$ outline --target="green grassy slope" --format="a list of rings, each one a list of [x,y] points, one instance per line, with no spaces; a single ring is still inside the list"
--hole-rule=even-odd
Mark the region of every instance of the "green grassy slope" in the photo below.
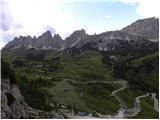
[[[116,89],[120,88],[121,86],[117,84],[110,84],[98,83],[94,84],[96,83],[91,83],[89,84],[85,84],[79,85],[81,84],[77,85],[77,84],[74,85],[76,90],[79,94],[81,99],[85,102],[86,106],[87,106],[93,110],[94,110],[100,113],[105,114],[112,114],[117,112],[119,108],[119,102],[113,97],[111,97],[111,92],[115,90]]]
[[[124,90],[119,92],[118,94],[124,101],[126,103],[127,107],[132,108],[134,107],[135,98],[138,96],[143,95],[141,94],[145,94],[145,93],[139,90],[138,92],[138,90],[136,91],[132,90],[128,88],[127,88]]]
[[[71,79],[75,81],[107,81],[112,82],[116,80],[116,78],[123,78],[128,81],[129,87],[117,94],[122,98],[129,108],[132,108],[136,97],[140,95],[149,91],[157,92],[158,88],[158,58],[158,51],[152,54],[148,54],[144,56],[135,57],[128,55],[116,55],[113,60],[108,58],[109,62],[107,63],[103,62],[104,56],[100,52],[93,50],[86,50],[78,54],[72,55],[65,51],[56,52],[52,50],[38,50],[32,49],[28,50],[18,49],[17,50],[9,51],[2,53],[2,58],[9,63],[15,69],[19,84],[24,98],[29,105],[35,108],[43,110],[50,110],[55,108],[50,105],[50,103],[57,104],[57,103],[68,106],[69,108],[74,106],[76,110],[89,112],[96,111],[103,114],[113,114],[117,112],[119,108],[119,102],[113,97],[111,97],[111,92],[121,87],[119,84],[112,83],[97,83],[81,84],[77,84],[64,80],[64,78]],[[153,106],[149,100],[142,100],[142,113],[137,116],[137,118],[153,118],[157,117],[157,113],[153,112]],[[150,111],[150,113],[146,112]]]
[[[51,95],[56,102],[64,105],[68,105],[72,106],[75,105],[76,109],[83,110],[83,111],[87,111],[89,110],[85,105],[83,102],[83,101],[80,100],[78,94],[76,94],[74,87],[70,85],[67,81],[64,80],[58,83],[57,84],[55,87],[43,88],[44,89]],[[52,102],[51,100],[50,102]]]
[[[158,119],[159,117],[159,113],[154,110],[153,106],[153,102],[150,97],[148,97],[140,99],[142,100],[141,103],[142,111],[136,116],[133,118],[140,119]]]

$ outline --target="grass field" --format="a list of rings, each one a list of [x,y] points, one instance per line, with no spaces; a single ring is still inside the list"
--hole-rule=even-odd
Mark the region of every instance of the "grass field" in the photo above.
[[[143,62],[144,61],[149,60],[154,58],[159,57],[159,51],[156,52],[152,54],[150,54],[146,56],[135,59],[130,62],[135,66],[138,66],[142,64]]]
[[[118,88],[120,88],[121,87],[117,84],[111,84],[113,85],[109,84],[99,83],[94,84],[92,83],[93,84],[76,85],[75,87],[78,94],[80,95],[80,99],[83,100],[86,105],[87,106],[93,110],[94,110],[100,113],[105,114],[112,114],[117,112],[119,108],[119,102],[113,97],[111,97],[111,92]]]
[[[50,50],[46,51],[40,50],[16,50],[13,52],[7,52],[1,56],[8,62],[11,63],[12,67],[16,69],[18,75],[24,75],[27,77],[27,81],[20,80],[20,86],[27,102],[33,107],[43,110],[50,110],[54,108],[49,103],[57,103],[61,104],[65,106],[73,106],[77,109],[75,110],[84,111],[89,113],[93,111],[98,112],[102,114],[114,114],[118,111],[120,107],[119,103],[116,98],[112,97],[111,94],[114,90],[121,88],[121,85],[113,83],[96,83],[80,84],[76,84],[72,82],[66,81],[65,78],[83,82],[90,81],[104,81],[113,82],[117,79],[113,75],[111,66],[108,65],[103,62],[103,56],[97,51],[84,51],[77,55],[72,55],[67,53],[63,51],[56,53]],[[152,69],[147,70],[148,64],[147,64],[139,68],[140,72],[135,72],[133,69],[126,71],[125,75],[129,76],[127,80],[135,80],[137,85],[141,82],[136,79],[140,78],[150,85],[154,88],[157,88],[157,70],[156,68],[157,62],[153,60],[150,61],[154,62],[149,64]],[[128,86],[126,89],[121,91],[117,94],[122,98],[129,108],[133,108],[134,103],[137,96],[145,94],[145,93],[139,90],[133,90]],[[153,107],[153,103],[148,97],[141,100],[142,112],[134,118],[158,118],[158,113],[154,111]],[[156,53],[139,58],[134,59],[131,63],[131,65],[136,65],[138,66],[144,63],[144,61],[159,57],[157,51]],[[116,61],[123,62],[133,57],[128,55],[124,56],[118,55],[114,57]],[[16,60],[20,60],[25,64],[19,67],[14,64]],[[134,76],[140,75],[137,77]]]
[[[141,91],[134,91],[128,88],[124,89],[125,90],[118,92],[120,93],[117,93],[124,101],[126,103],[127,107],[132,108],[134,107],[135,98],[138,96],[145,94]]]
[[[78,95],[77,95],[75,90],[73,86],[72,86],[66,81],[64,80],[62,81],[56,84],[58,85],[54,86],[56,87],[44,88],[49,94],[53,96],[56,102],[64,105],[71,105],[71,106],[75,105],[76,109],[77,109],[81,110],[86,111],[88,112],[89,110],[85,105],[83,102],[83,101],[80,100]]]
[[[73,83],[71,84],[68,82],[64,80],[62,81],[57,83],[57,84],[55,87],[43,88],[47,91],[52,95],[57,102],[65,105],[75,105],[78,110],[90,112],[92,111],[96,111],[105,114],[113,114],[117,112],[119,108],[119,102],[113,97],[111,97],[111,92],[116,89],[121,87],[117,84],[111,84],[113,85],[100,83],[82,84],[77,84],[73,85]]]

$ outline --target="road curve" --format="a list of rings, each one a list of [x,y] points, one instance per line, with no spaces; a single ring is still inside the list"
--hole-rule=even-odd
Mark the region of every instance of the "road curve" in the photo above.
[[[151,96],[154,101],[154,107],[155,111],[159,112],[159,106],[158,99],[156,97],[156,93],[151,93]]]
[[[139,114],[141,111],[140,103],[141,103],[140,99],[145,97],[149,96],[149,93],[147,93],[147,94],[136,97],[135,100],[134,107],[132,109],[128,109],[126,112],[125,116],[128,117],[133,117]]]
[[[150,96],[149,95],[149,93],[148,93],[144,95],[139,96],[135,98],[134,107],[132,109],[128,108],[124,101],[117,95],[117,93],[123,90],[127,87],[127,82],[129,81],[121,80],[113,82],[101,81],[94,81],[80,82],[69,79],[63,79],[77,84],[81,84],[98,83],[117,83],[121,85],[122,87],[112,92],[111,96],[113,96],[119,101],[120,105],[120,109],[119,109],[117,114],[115,115],[103,115],[99,113],[96,114],[100,116],[98,117],[94,117],[90,114],[86,116],[79,116],[68,113],[67,113],[72,120],[72,118],[81,119],[90,119],[91,117],[91,119],[95,118],[93,119],[106,118],[113,119],[113,118],[117,119],[121,119],[129,117],[133,117],[139,114],[141,111],[140,103],[141,103],[140,99],[144,97]],[[152,95],[152,99],[154,100],[154,108],[157,112],[159,111],[158,106],[158,101],[156,97],[156,94],[154,93],[150,94]]]

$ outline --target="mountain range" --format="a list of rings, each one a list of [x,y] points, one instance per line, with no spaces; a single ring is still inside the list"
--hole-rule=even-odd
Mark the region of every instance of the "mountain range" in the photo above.
[[[45,49],[62,50],[68,48],[77,47],[81,47],[81,46],[86,44],[87,43],[97,43],[97,46],[99,50],[105,50],[112,49],[110,43],[115,44],[119,43],[116,41],[136,41],[141,42],[145,40],[149,40],[151,41],[158,42],[159,40],[159,19],[154,17],[150,18],[149,18],[138,20],[130,25],[118,31],[108,31],[100,34],[90,35],[86,34],[86,33],[84,29],[75,31],[68,37],[67,37],[64,41],[59,34],[55,34],[53,37],[50,31],[47,31],[40,36],[36,38],[37,37],[25,36],[20,36],[18,39],[17,37],[6,45],[5,48],[8,49],[12,49],[23,48],[28,49],[32,48],[39,49]]]
[[[138,20],[130,25],[122,29],[121,32],[129,33],[134,35],[144,37],[145,39],[149,39],[149,40],[157,42],[159,39],[159,18],[152,17],[150,18]]]
[[[71,119],[76,118],[94,118],[98,119],[101,118],[105,119],[110,118],[137,118],[142,119],[155,118],[159,118],[158,102],[159,90],[159,23],[159,19],[153,17],[139,20],[126,27],[121,30],[104,32],[99,34],[88,35],[84,29],[74,31],[71,35],[63,40],[59,34],[52,35],[50,31],[47,31],[38,37],[22,36],[11,41],[2,49],[1,53],[1,72],[2,81],[1,88],[2,93],[1,98],[1,118],[34,118],[39,119],[54,118],[58,119],[67,118]]]

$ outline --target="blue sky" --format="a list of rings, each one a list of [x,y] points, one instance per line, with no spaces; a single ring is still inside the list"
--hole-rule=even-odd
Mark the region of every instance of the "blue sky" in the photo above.
[[[99,33],[112,30],[119,30],[124,27],[139,19],[150,17],[159,17],[159,0],[1,0],[0,3],[0,18],[0,24],[1,22],[0,29],[1,35],[0,48],[10,41],[15,37],[19,37],[21,35],[25,36],[27,35],[36,36],[40,35],[47,30],[51,30],[52,34],[58,33],[64,38],[71,34],[73,31],[84,28],[88,34]]]
[[[121,3],[113,3],[101,2],[97,2],[89,3],[86,2],[82,3],[68,3],[64,4],[64,9],[68,9],[72,11],[74,11],[76,18],[76,22],[83,27],[97,26],[98,28],[102,28],[103,30],[103,31],[120,29],[125,26],[138,19],[142,18],[142,16],[138,15],[135,10],[137,6],[137,3],[128,5]]]

